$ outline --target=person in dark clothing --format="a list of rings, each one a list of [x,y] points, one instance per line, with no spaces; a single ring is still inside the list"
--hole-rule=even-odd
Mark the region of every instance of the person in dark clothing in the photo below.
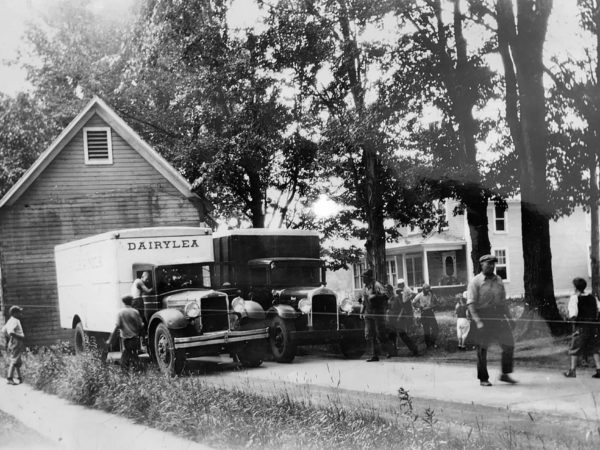
[[[121,359],[121,368],[126,371],[132,367],[135,369],[139,369],[138,351],[140,342],[139,338],[143,331],[144,325],[141,317],[138,311],[132,305],[134,298],[130,295],[122,297],[122,302],[126,306],[118,311],[115,327],[106,343],[110,349],[118,334],[120,336],[122,352]]]
[[[363,297],[361,314],[363,315],[365,322],[365,338],[370,349],[370,356],[367,360],[367,362],[379,361],[379,356],[381,349],[381,345],[387,344],[387,338],[385,334],[385,312],[387,303],[387,299],[383,285],[374,279],[372,270],[368,268],[362,275],[364,286],[362,297]]]
[[[395,294],[393,286],[388,284],[385,287],[386,294],[388,298],[388,302],[385,319],[386,333],[389,343],[389,347],[390,349],[387,356],[389,358],[398,356],[397,343],[397,339],[398,335],[397,331],[396,320],[401,308],[401,297]]]
[[[495,272],[496,257],[488,254],[483,256],[479,259],[481,266],[481,272],[470,281],[467,290],[467,303],[468,309],[476,325],[477,361],[477,375],[481,386],[493,386],[490,382],[487,367],[487,351],[490,343],[495,342],[500,344],[502,352],[501,361],[502,373],[500,377],[500,381],[512,384],[517,383],[509,374],[513,372],[514,341],[512,330],[512,321],[506,300],[506,294],[502,279]]]
[[[569,351],[570,359],[570,369],[563,374],[567,377],[576,377],[576,370],[578,362],[578,357],[586,351],[591,351],[593,356],[596,367],[596,371],[592,378],[600,378],[600,324],[598,321],[598,316],[600,309],[600,302],[593,295],[584,293],[588,283],[583,278],[576,278],[572,281],[576,292],[570,297],[568,305],[569,320],[572,320],[573,332],[572,339]]]

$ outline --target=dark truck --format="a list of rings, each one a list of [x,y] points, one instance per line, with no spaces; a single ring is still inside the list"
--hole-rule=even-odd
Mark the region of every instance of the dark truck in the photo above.
[[[336,293],[326,287],[325,267],[320,258],[319,234],[311,231],[288,230],[248,229],[217,233],[213,236],[215,260],[214,285],[231,297],[238,295],[258,303],[266,310],[270,349],[277,362],[290,362],[294,359],[298,345],[334,343],[338,344],[342,353],[349,358],[359,357],[365,352],[364,322],[359,316],[359,304],[348,300],[338,303]]]

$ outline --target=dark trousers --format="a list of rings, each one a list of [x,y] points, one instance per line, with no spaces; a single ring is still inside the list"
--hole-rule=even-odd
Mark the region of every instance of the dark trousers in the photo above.
[[[418,354],[418,348],[414,342],[407,333],[406,331],[402,330],[396,331],[390,331],[387,336],[390,342],[390,354],[397,356],[397,340],[399,337],[409,350],[414,354]]]
[[[365,316],[365,337],[369,351],[371,356],[379,356],[381,349],[381,345],[385,345],[388,340],[385,331],[385,318],[383,312],[381,313],[367,313]]]
[[[122,339],[122,344],[121,367],[123,370],[127,371],[131,368],[138,370],[140,366],[138,355],[139,343],[139,337],[133,337],[135,338]]]
[[[481,381],[485,381],[489,380],[489,374],[487,368],[487,354],[488,348],[491,343],[498,343],[502,349],[501,360],[501,369],[503,374],[512,373],[513,369],[514,343],[512,332],[507,320],[503,318],[482,318],[484,326],[480,329],[476,329],[475,338],[477,345],[477,378]]]
[[[424,337],[425,343],[428,348],[434,346],[436,342],[438,334],[439,329],[437,321],[434,314],[433,309],[423,309],[421,315],[421,322],[423,329],[424,333]]]

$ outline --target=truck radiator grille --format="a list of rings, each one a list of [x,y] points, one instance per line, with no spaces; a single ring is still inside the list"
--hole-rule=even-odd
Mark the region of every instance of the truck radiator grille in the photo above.
[[[212,297],[202,298],[200,302],[201,308],[202,328],[203,332],[223,331],[228,329],[229,325],[229,317],[227,309],[227,298],[221,296],[219,297]]]
[[[335,296],[329,295],[318,295],[313,297],[312,302],[312,307],[313,329],[319,330],[336,329],[337,327],[337,302]]]

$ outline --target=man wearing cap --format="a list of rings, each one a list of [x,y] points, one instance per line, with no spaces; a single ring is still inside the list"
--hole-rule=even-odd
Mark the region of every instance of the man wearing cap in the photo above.
[[[6,350],[9,361],[9,366],[7,374],[7,383],[11,385],[20,384],[22,379],[20,368],[22,364],[22,354],[25,349],[24,341],[25,337],[20,321],[22,309],[21,307],[14,305],[9,310],[10,317],[6,323],[2,328],[2,334],[6,343]],[[14,379],[15,371],[18,377],[19,383],[16,383]]]
[[[480,258],[481,272],[472,279],[467,288],[467,306],[476,326],[475,340],[477,344],[477,375],[481,386],[491,386],[487,369],[487,350],[490,343],[496,342],[500,345],[502,350],[501,363],[502,373],[500,377],[500,381],[513,384],[517,382],[508,375],[513,372],[514,339],[512,333],[512,321],[506,300],[506,295],[502,280],[494,271],[497,260],[495,256],[487,254]]]
[[[382,284],[374,280],[373,271],[369,269],[362,273],[364,287],[362,297],[362,307],[361,314],[363,314],[365,322],[365,338],[370,349],[370,356],[367,362],[379,361],[380,345],[388,341],[385,332],[385,312],[387,304],[387,298],[385,290]]]
[[[133,298],[131,295],[127,295],[122,298],[122,302],[126,306],[118,311],[115,327],[105,344],[110,348],[115,341],[118,331],[122,344],[121,366],[123,370],[127,370],[132,366],[137,369],[139,366],[138,351],[140,342],[139,338],[143,331],[143,322],[138,310],[132,307]]]

